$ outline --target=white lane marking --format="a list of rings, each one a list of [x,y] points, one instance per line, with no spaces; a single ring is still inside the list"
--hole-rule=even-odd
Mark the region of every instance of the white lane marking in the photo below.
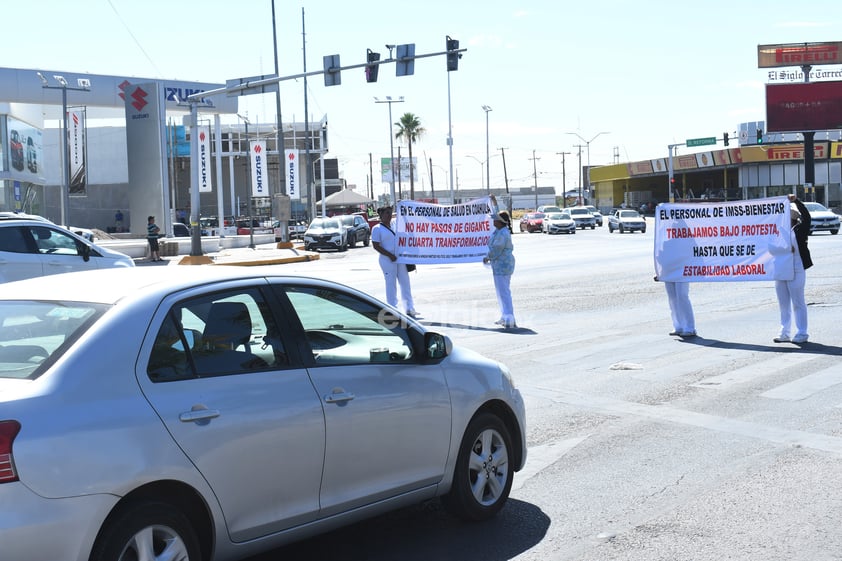
[[[762,397],[793,401],[805,399],[816,393],[824,390],[838,384],[842,383],[842,367],[838,366],[834,366],[798,379],[771,389],[761,394]]]
[[[519,489],[524,485],[526,481],[533,477],[557,461],[576,446],[588,437],[575,438],[557,441],[528,448],[527,462],[523,469],[515,474],[512,486],[512,491]]]
[[[708,377],[689,386],[710,389],[729,389],[733,386],[755,381],[759,378],[777,374],[784,369],[803,364],[818,358],[814,355],[793,352],[785,354],[781,353],[762,361],[753,363],[747,366],[716,376]]]
[[[659,405],[655,406],[555,389],[520,385],[521,392],[527,395],[539,396],[554,402],[562,403],[586,409],[603,411],[614,414],[649,418],[659,421],[698,427],[714,431],[791,446],[799,446],[828,452],[842,456],[842,438],[826,435],[779,428],[763,424],[732,419]]]

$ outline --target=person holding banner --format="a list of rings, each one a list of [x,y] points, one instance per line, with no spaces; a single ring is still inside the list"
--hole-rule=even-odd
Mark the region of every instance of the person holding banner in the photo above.
[[[492,269],[495,289],[499,306],[501,310],[501,317],[495,324],[508,328],[516,328],[510,285],[511,278],[515,267],[515,259],[513,253],[513,245],[511,235],[511,218],[507,211],[498,212],[495,198],[492,194],[491,199],[493,222],[495,229],[490,236],[488,244],[488,255],[482,260],[486,264],[490,264]]]
[[[775,280],[776,294],[779,306],[781,326],[779,336],[774,338],[774,342],[779,343],[787,342],[804,343],[808,341],[808,324],[807,307],[804,293],[806,280],[806,270],[813,265],[808,247],[808,240],[811,224],[811,217],[805,205],[793,195],[789,195],[791,222],[791,242],[794,255],[793,263],[795,271],[793,280]],[[790,333],[793,314],[796,327],[796,334],[790,339]]]
[[[692,305],[689,296],[689,283],[685,282],[665,282],[664,283],[667,294],[674,330],[668,335],[686,338],[694,337],[697,335],[695,327],[695,320]]]
[[[397,291],[397,285],[400,285],[401,297],[405,306],[406,315],[416,318],[418,314],[414,307],[407,265],[402,263],[397,263],[397,233],[390,227],[393,214],[393,209],[389,205],[376,209],[380,222],[371,230],[371,240],[373,248],[379,253],[379,264],[384,276],[386,292],[386,300],[388,304],[396,308],[398,304]]]

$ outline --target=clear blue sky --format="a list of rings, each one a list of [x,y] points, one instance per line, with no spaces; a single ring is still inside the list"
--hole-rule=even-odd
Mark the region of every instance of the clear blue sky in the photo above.
[[[363,63],[367,47],[388,56],[384,44],[416,43],[416,54],[444,51],[446,34],[468,49],[451,77],[453,161],[461,187],[479,187],[486,158],[486,115],[481,105],[489,105],[491,184],[503,187],[502,146],[511,187],[532,186],[534,168],[539,186],[562,186],[562,155],[565,151],[567,188],[578,186],[578,136],[590,141],[591,165],[665,157],[670,143],[736,131],[740,122],[764,120],[767,71],[756,68],[758,44],[842,40],[842,13],[836,1],[818,0],[807,3],[710,0],[706,2],[591,0],[581,2],[470,0],[407,2],[327,0],[295,2],[275,0],[280,75],[303,72],[302,19],[306,28],[307,71],[321,69],[323,55],[340,54],[342,66]],[[272,0],[145,0],[35,0],[6,3],[2,11],[5,31],[0,66],[216,82],[273,72]],[[396,78],[393,65],[382,65],[378,83],[366,84],[362,69],[342,73],[342,85],[326,88],[320,75],[308,79],[309,112],[315,121],[328,115],[331,156],[339,159],[346,180],[364,190],[370,153],[376,162],[389,154],[388,105],[374,103],[374,97],[405,96],[405,102],[393,105],[393,122],[405,111],[416,114],[427,132],[414,147],[414,156],[433,159],[436,189],[446,186],[448,110],[444,56],[416,60],[414,76]],[[304,84],[299,80],[281,84],[283,121],[304,120]],[[275,120],[275,96],[251,96],[240,104],[252,120],[267,122]],[[420,179],[429,186],[426,170]]]

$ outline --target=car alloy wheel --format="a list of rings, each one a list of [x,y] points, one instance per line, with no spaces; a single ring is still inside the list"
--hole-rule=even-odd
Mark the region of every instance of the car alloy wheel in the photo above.
[[[180,561],[200,561],[200,547],[195,531],[186,516],[169,504],[157,502],[144,502],[130,506],[110,519],[101,531],[90,557],[90,561],[127,561],[144,560],[161,561],[165,560]]]
[[[511,440],[508,429],[498,417],[490,413],[480,413],[470,423],[463,437],[455,467],[453,485],[448,495],[444,497],[445,504],[452,512],[463,519],[475,521],[485,520],[495,515],[505,503],[509,495],[513,478],[513,472],[511,468]]]

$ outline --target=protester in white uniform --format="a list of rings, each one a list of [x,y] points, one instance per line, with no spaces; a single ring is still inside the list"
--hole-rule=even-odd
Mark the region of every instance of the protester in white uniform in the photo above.
[[[399,285],[405,312],[412,317],[417,316],[411,291],[410,281],[406,264],[397,263],[397,235],[391,226],[393,211],[391,206],[377,208],[380,223],[371,230],[371,240],[373,248],[379,253],[379,264],[384,276],[386,292],[386,302],[397,309],[398,306],[397,285]]]
[[[793,280],[779,280],[775,281],[776,294],[779,306],[780,316],[780,331],[778,336],[774,338],[774,342],[779,343],[789,342],[796,343],[804,343],[808,341],[808,317],[805,296],[806,270],[813,265],[807,243],[811,225],[811,218],[808,210],[804,204],[793,195],[790,195],[791,207],[790,211],[792,228],[790,235],[793,254],[794,276]],[[795,321],[796,331],[795,335],[790,339],[790,333],[793,316]]]

